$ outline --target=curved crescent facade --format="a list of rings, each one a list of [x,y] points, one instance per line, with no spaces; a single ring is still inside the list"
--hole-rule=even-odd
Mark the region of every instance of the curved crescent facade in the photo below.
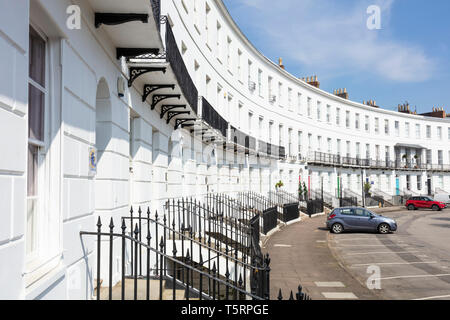
[[[0,160],[0,262],[0,285],[0,299],[66,298],[71,299],[92,298],[92,262],[96,260],[94,241],[80,241],[80,230],[93,230],[98,218],[102,218],[104,231],[111,218],[116,227],[121,225],[121,218],[129,214],[130,205],[146,207],[163,212],[167,199],[185,196],[201,199],[208,193],[217,192],[233,195],[240,191],[253,191],[266,194],[281,180],[286,191],[297,194],[299,182],[306,185],[310,193],[321,190],[326,200],[348,195],[361,200],[363,184],[369,183],[373,193],[386,198],[396,195],[450,192],[450,121],[446,118],[428,117],[384,110],[345,99],[345,93],[332,94],[319,89],[315,79],[300,80],[266,58],[249,42],[236,25],[221,0],[0,0],[0,145],[3,151]],[[115,283],[120,273],[116,244],[113,254]]]
[[[163,7],[172,23],[179,47],[184,51],[183,58],[195,82],[200,94],[234,127],[256,139],[285,147],[286,159],[277,163],[278,172],[272,173],[275,182],[281,179],[291,192],[295,192],[299,176],[313,189],[320,189],[323,183],[324,190],[334,196],[341,189],[348,189],[357,194],[361,193],[361,183],[370,182],[373,188],[392,195],[401,194],[426,194],[450,188],[450,119],[429,117],[385,110],[370,105],[354,102],[337,95],[326,92],[294,76],[268,59],[254,47],[236,25],[222,1],[166,1]]]

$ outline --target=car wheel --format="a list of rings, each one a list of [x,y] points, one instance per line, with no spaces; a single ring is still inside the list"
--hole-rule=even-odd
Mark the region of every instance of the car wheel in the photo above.
[[[415,206],[413,204],[409,204],[407,208],[409,209],[407,210],[411,210],[409,211],[414,210],[415,210]]]
[[[388,224],[384,223],[383,223],[379,225],[378,230],[380,234],[388,234],[390,232],[390,228]]]
[[[439,211],[440,209],[438,205],[433,205],[432,208],[433,211]]]
[[[342,224],[338,223],[334,223],[336,224],[333,224],[331,229],[334,234],[339,234],[343,232],[343,228]]]

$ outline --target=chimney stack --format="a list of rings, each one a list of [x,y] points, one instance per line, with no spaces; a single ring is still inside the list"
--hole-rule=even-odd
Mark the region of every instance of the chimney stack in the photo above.
[[[320,88],[320,81],[319,83],[318,78],[315,74],[315,76],[307,77],[306,78],[306,82],[311,85],[317,88]],[[303,81],[305,78],[302,78]]]
[[[374,107],[375,108],[379,108],[379,106],[377,105],[375,100],[371,99],[370,100],[364,101],[363,100],[363,104],[367,105],[368,106]]]
[[[349,95],[346,88],[342,89],[338,89],[334,91],[334,93],[335,95],[345,99],[349,99]]]
[[[445,111],[443,107],[433,107],[431,112],[421,114],[421,115],[431,117],[440,118],[444,118],[448,117],[448,116]]]
[[[279,66],[281,69],[285,69],[285,65],[284,67],[281,56],[279,59]]]

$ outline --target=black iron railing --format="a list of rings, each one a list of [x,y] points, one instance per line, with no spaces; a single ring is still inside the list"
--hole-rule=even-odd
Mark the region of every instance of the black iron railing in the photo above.
[[[228,123],[211,105],[203,96],[202,101],[202,117],[204,121],[205,121],[215,129],[219,130],[225,138],[227,135]]]
[[[282,212],[281,219],[284,223],[294,220],[299,218],[300,214],[300,201],[299,197],[293,194],[287,192],[283,190],[279,190],[275,191],[269,191],[269,199],[274,202],[280,207]]]
[[[343,157],[339,155],[320,152],[311,152],[308,157],[308,162],[314,164],[341,166],[348,166],[365,167],[385,169],[408,170],[446,171],[450,171],[450,164],[425,164],[420,161],[402,160],[398,159],[394,160],[378,160],[366,159],[350,157]]]
[[[96,283],[94,295],[96,299],[173,300],[188,300],[192,299],[207,300],[261,300],[270,298],[270,259],[268,254],[263,255],[260,245],[260,220],[265,215],[255,214],[250,218],[252,210],[243,211],[244,203],[227,196],[218,195],[209,197],[208,205],[190,199],[168,201],[165,207],[166,213],[158,217],[158,213],[151,215],[149,208],[145,213],[139,208],[135,213],[131,207],[130,216],[121,218],[120,230],[116,232],[113,218],[109,223],[108,230],[102,232],[102,221],[98,219],[96,232],[80,232],[81,237],[92,236],[96,237],[96,276],[92,277]],[[296,300],[307,300],[300,290]]]
[[[160,30],[161,20],[161,0],[150,0],[150,2],[152,9],[154,18],[158,31]]]
[[[358,206],[358,199],[355,197],[341,197],[343,198],[339,198],[339,203],[340,207],[353,207]]]
[[[182,91],[184,96],[194,112],[197,114],[198,106],[198,91],[193,82],[189,74],[180,52],[177,46],[176,42],[170,23],[166,23],[166,60],[169,62],[177,80],[177,82],[180,87]]]
[[[109,232],[102,232],[102,225],[100,217],[97,224],[98,232],[80,232],[81,236],[91,235],[97,237],[97,257],[96,300],[102,300],[101,286],[103,277],[108,280],[108,286],[107,299],[131,299],[138,300],[138,298],[149,300],[153,295],[151,289],[157,292],[157,299],[163,300],[164,292],[167,287],[166,282],[170,282],[169,296],[171,300],[178,300],[177,291],[181,287],[185,294],[185,299],[196,298],[210,300],[225,299],[230,300],[232,293],[239,298],[261,300],[262,298],[247,292],[243,286],[242,275],[241,273],[237,284],[227,278],[221,277],[214,262],[211,270],[204,272],[204,261],[201,253],[198,261],[194,262],[192,252],[187,249],[184,259],[178,259],[176,243],[174,245],[170,254],[166,252],[167,240],[162,236],[158,239],[156,247],[151,241],[154,236],[150,232],[150,226],[140,231],[137,223],[132,231],[128,232],[124,218],[122,221],[121,232],[114,232],[115,227],[112,218],[109,227]],[[118,241],[121,252],[120,292],[115,293],[113,279],[114,275],[113,270],[113,250]],[[106,253],[108,259],[106,275],[102,271],[102,244],[108,246]],[[132,260],[131,272],[126,270],[128,247],[134,254]],[[139,259],[140,255],[144,256],[144,271],[142,276],[139,275]],[[131,296],[126,296],[126,289],[127,279],[133,279],[128,285],[132,284],[133,290]],[[158,282],[157,288],[150,288],[150,283],[153,279]],[[219,291],[221,286],[225,288],[225,296],[221,296]],[[144,241],[139,240],[143,232],[145,234]],[[194,287],[194,279],[198,281],[198,288]],[[144,297],[137,292],[145,291]],[[178,279],[177,274],[181,275],[182,281]]]

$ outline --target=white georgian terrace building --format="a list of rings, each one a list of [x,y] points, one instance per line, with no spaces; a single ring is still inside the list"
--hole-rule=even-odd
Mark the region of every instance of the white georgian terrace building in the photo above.
[[[321,189],[335,196],[340,189],[360,193],[362,181],[373,182],[374,188],[389,194],[432,193],[450,189],[450,119],[394,112],[355,102],[319,89],[313,80],[300,80],[266,58],[242,34],[220,0],[0,0],[0,142],[3,152],[0,158],[0,291],[0,298],[17,299],[88,299],[92,294],[94,243],[93,239],[80,239],[80,230],[93,230],[99,215],[105,223],[112,217],[116,226],[132,205],[161,210],[165,199],[184,196],[200,197],[209,192],[223,192],[232,195],[241,190],[251,190],[265,194],[281,179],[286,191],[297,192],[299,181],[303,181],[312,189]],[[80,7],[81,29],[69,29],[66,23],[73,11],[66,11],[72,4]]]

